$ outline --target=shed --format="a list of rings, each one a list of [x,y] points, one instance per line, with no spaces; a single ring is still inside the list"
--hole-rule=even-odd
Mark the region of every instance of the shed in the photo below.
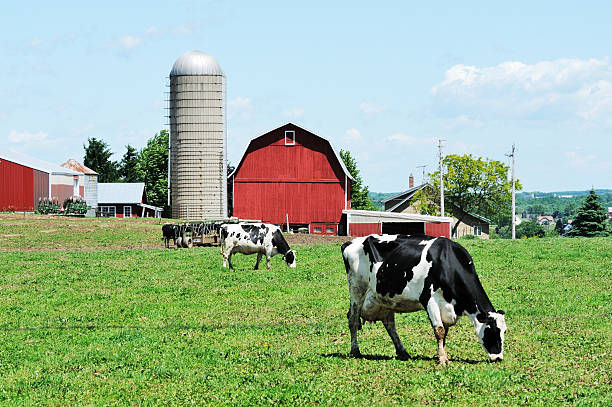
[[[98,204],[98,173],[79,162],[73,159],[69,159],[64,163],[59,166],[72,170],[81,174],[79,177],[79,183],[81,190],[81,196],[84,198],[89,209],[86,216],[95,216]]]
[[[233,172],[228,176],[233,202],[232,215],[244,219],[259,219],[266,222],[284,226],[288,219],[291,229],[308,228],[309,233],[318,234],[337,234],[343,210],[351,209],[350,193],[352,177],[329,140],[313,133],[292,123],[288,123],[250,141],[245,152]]]
[[[452,218],[406,213],[384,212],[378,211],[356,210],[343,210],[343,221],[345,222],[347,234],[351,236],[366,236],[373,233],[380,234],[425,234],[430,236],[443,237],[450,237],[452,221]]]
[[[56,198],[61,204],[68,196],[78,195],[82,196],[83,189],[79,182],[79,173],[39,159],[12,150],[0,151],[0,211],[28,211],[37,210],[39,199],[44,198]]]
[[[144,183],[98,183],[98,205],[97,216],[120,217],[118,218],[131,217],[153,217],[160,218],[162,213],[162,208],[148,205]]]

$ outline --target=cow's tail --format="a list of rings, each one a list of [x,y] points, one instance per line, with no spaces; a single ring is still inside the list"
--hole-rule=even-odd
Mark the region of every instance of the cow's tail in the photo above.
[[[220,249],[222,255],[224,252],[225,242],[227,235],[227,230],[224,226],[220,226],[219,230],[220,242]]]
[[[347,275],[349,273],[350,269],[350,265],[349,265],[347,257],[345,253],[345,249],[353,243],[350,241],[347,242],[345,242],[341,247],[342,256],[343,258],[346,271]]]

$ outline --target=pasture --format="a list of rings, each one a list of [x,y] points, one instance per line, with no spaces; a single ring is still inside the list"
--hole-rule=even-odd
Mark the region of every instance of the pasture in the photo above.
[[[437,367],[435,339],[425,312],[397,315],[398,332],[411,358],[405,361],[396,360],[394,348],[381,323],[365,325],[359,336],[363,359],[348,358],[350,343],[347,321],[348,291],[339,241],[321,240],[322,244],[293,246],[297,251],[297,269],[288,269],[279,255],[272,260],[272,270],[252,270],[256,256],[234,256],[235,271],[221,268],[219,248],[162,249],[160,223],[153,220],[72,219],[0,214],[0,405],[269,405],[431,405],[606,405],[612,392],[612,289],[612,238],[461,241],[474,258],[478,274],[495,307],[505,309],[508,328],[503,362],[492,365],[478,343],[469,319],[464,317],[450,330],[447,346],[452,362],[448,368]]]

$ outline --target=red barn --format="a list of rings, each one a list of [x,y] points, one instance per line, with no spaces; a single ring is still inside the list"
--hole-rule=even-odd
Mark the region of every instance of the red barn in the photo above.
[[[288,218],[291,229],[306,227],[311,234],[337,234],[343,210],[350,209],[350,184],[353,179],[341,159],[328,140],[291,123],[289,123],[251,140],[235,170],[228,177],[231,185],[233,198],[233,215],[241,219],[254,219],[283,226]]]

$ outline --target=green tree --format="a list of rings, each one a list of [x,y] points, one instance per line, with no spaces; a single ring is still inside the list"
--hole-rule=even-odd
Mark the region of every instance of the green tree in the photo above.
[[[529,238],[536,237],[541,238],[545,236],[545,231],[543,227],[539,223],[532,221],[523,221],[520,225],[516,226],[515,232],[517,238]]]
[[[85,150],[85,154],[83,164],[98,173],[98,182],[103,183],[109,183],[116,182],[118,179],[117,163],[111,160],[112,153],[107,143],[101,140],[94,138],[88,138],[88,144],[83,146]]]
[[[490,219],[494,222],[502,222],[504,218],[511,218],[511,181],[507,180],[507,175],[509,167],[500,161],[472,157],[472,155],[448,155],[443,159],[443,164],[447,169],[444,175],[445,215],[452,214],[457,220],[453,226],[453,233],[455,233],[460,223],[464,221],[467,214],[477,214]],[[422,214],[440,215],[440,181],[439,170],[429,175],[429,182],[430,188],[423,188],[414,197]],[[515,185],[516,190],[523,189],[518,179]]]
[[[351,209],[372,210],[377,210],[377,208],[372,201],[369,195],[369,188],[363,184],[363,182],[359,174],[360,172],[357,168],[357,162],[351,155],[349,151],[340,150],[340,155],[347,169],[355,181],[351,182]]]
[[[592,189],[582,205],[576,212],[576,216],[572,223],[572,228],[565,234],[572,237],[581,236],[588,237],[609,236],[610,232],[607,221],[608,216],[607,211],[600,203],[597,195],[593,189]]]
[[[169,135],[167,130],[162,130],[149,139],[146,146],[139,152],[139,169],[146,187],[147,197],[150,204],[155,206],[162,207],[167,214],[168,208],[167,203],[167,196],[168,190],[167,186],[168,166],[168,157]]]
[[[119,163],[118,170],[119,175],[122,182],[127,182],[131,183],[136,182],[142,182],[142,175],[140,171],[139,160],[139,156],[138,152],[135,148],[128,144],[126,147],[126,152],[123,156],[121,162]]]

